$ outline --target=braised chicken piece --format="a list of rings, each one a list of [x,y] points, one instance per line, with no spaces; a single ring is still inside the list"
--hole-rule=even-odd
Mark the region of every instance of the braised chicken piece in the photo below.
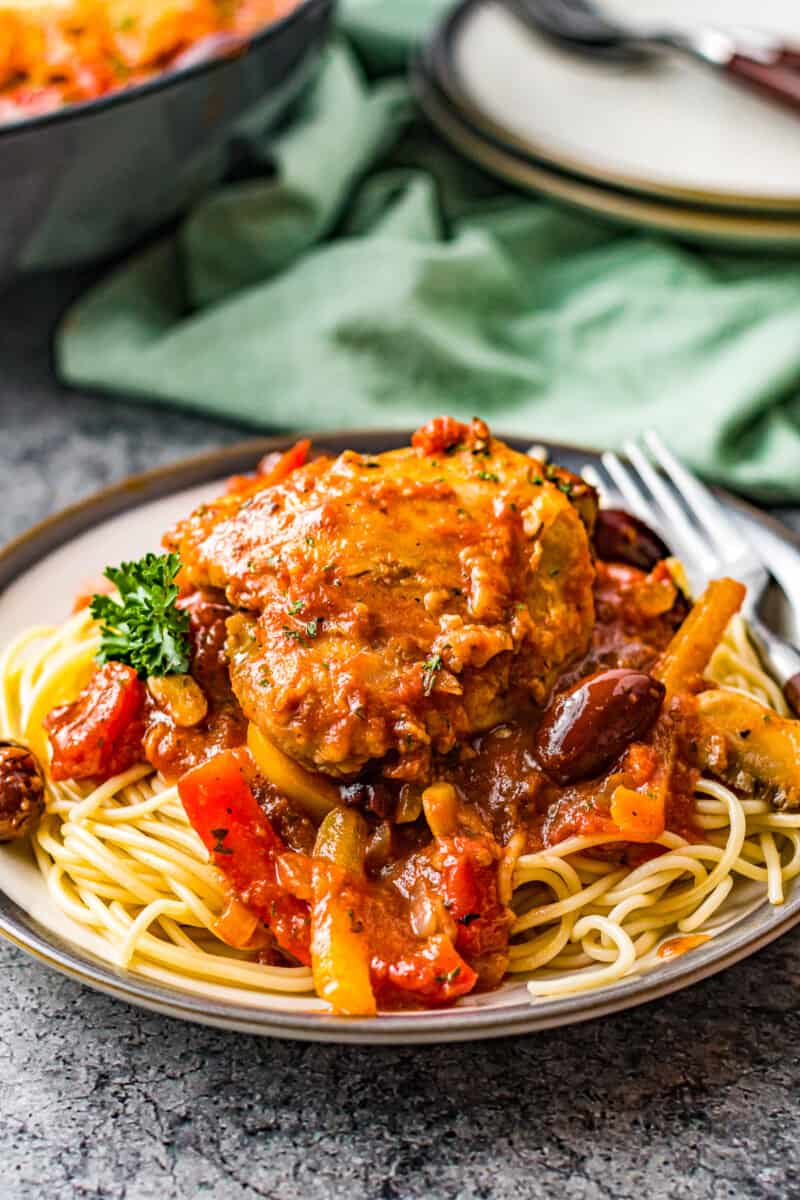
[[[231,683],[247,717],[291,757],[328,774],[347,778],[379,758],[385,776],[416,781],[428,778],[432,753],[445,754],[466,737],[545,704],[559,672],[588,648],[593,622],[593,569],[588,532],[596,506],[594,493],[581,480],[512,450],[491,436],[482,420],[465,425],[442,417],[416,433],[412,446],[373,456],[352,452],[303,464],[279,482],[251,486],[199,509],[168,536],[165,543],[180,553],[185,586],[220,588],[237,613],[227,621]]]

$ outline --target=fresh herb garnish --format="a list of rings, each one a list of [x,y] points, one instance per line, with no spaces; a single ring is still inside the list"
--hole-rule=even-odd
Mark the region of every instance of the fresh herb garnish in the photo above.
[[[307,645],[309,639],[315,638],[319,632],[319,628],[322,618],[314,618],[298,629],[285,624],[282,628],[282,631],[286,637],[295,640],[300,644]],[[303,602],[298,600],[294,605],[290,607],[289,612],[296,612],[300,610],[294,606],[299,604],[302,608]]]
[[[104,575],[117,588],[118,596],[93,595],[90,605],[91,615],[101,624],[101,643],[97,658],[101,664],[112,661],[124,663],[135,669],[140,677],[187,673],[189,666],[189,615],[175,605],[179,592],[174,580],[181,566],[178,554],[157,555],[150,552],[140,560],[106,568]]]
[[[453,968],[453,969],[446,973],[440,973],[435,976],[436,981],[443,984],[454,982],[460,974],[461,969],[459,965]]]
[[[430,695],[434,687],[437,673],[443,668],[443,661],[440,654],[434,654],[423,665],[423,671],[422,678],[424,695]]]
[[[302,611],[304,606],[304,602],[301,598],[290,603],[286,611],[291,615],[295,615]]]
[[[213,848],[214,853],[231,855],[234,852],[229,848],[225,847],[223,843],[229,832],[227,828],[211,829],[212,836],[216,839],[216,843]]]
[[[499,476],[493,472],[482,470],[477,473],[478,478],[485,481],[495,482],[495,483],[499,482]]]
[[[284,624],[282,631],[287,638],[293,639],[303,645],[307,645],[307,641],[302,631],[303,630],[294,629]]]

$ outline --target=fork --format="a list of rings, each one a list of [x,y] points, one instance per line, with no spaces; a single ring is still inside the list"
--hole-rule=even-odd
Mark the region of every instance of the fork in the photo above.
[[[800,653],[793,645],[766,626],[759,616],[758,607],[771,577],[767,567],[709,489],[696,478],[667,447],[653,430],[642,434],[641,443],[627,441],[623,447],[627,464],[614,452],[604,452],[601,460],[607,474],[634,514],[655,528],[682,560],[693,589],[699,592],[711,578],[727,575],[746,585],[747,592],[742,611],[755,645],[766,665],[782,683],[800,671]],[[599,475],[590,467],[583,472],[588,481],[604,487]]]
[[[690,26],[685,28],[647,28],[630,27],[606,16],[595,0],[506,0],[512,11],[524,22],[563,46],[607,60],[637,61],[664,50],[687,54],[733,79],[796,109],[800,108],[800,48],[773,34],[755,29],[724,29],[709,25]]]

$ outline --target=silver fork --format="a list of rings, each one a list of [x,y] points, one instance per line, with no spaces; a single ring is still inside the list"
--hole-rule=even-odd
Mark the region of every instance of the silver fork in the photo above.
[[[748,588],[742,611],[757,649],[766,665],[781,682],[800,671],[800,652],[762,622],[758,614],[758,605],[770,580],[769,570],[711,492],[673,454],[653,430],[642,434],[641,445],[629,440],[623,447],[627,464],[611,451],[602,454],[602,463],[611,480],[633,513],[652,526],[682,560],[693,590],[700,591],[710,579],[724,575],[737,579]],[[588,481],[603,483],[590,478],[593,473],[589,467]]]

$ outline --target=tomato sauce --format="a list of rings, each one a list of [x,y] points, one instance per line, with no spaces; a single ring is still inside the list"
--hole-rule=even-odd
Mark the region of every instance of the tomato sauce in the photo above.
[[[223,750],[243,745],[246,738],[246,721],[231,688],[225,652],[227,635],[226,622],[233,612],[222,593],[207,589],[190,592],[177,603],[189,613],[190,673],[200,685],[208,701],[208,714],[197,726],[181,728],[149,698],[144,746],[144,755],[168,780],[175,780],[188,770]]]
[[[219,927],[236,945],[258,926],[252,945],[271,961],[309,962],[313,897],[324,895],[341,917],[342,896],[348,897],[352,936],[366,932],[370,983],[382,1007],[411,1007],[445,1003],[471,990],[497,986],[507,970],[509,933],[514,917],[498,892],[498,864],[511,838],[523,834],[530,853],[576,835],[615,834],[611,810],[616,787],[643,788],[665,770],[662,744],[673,743],[688,718],[678,709],[662,713],[650,738],[631,745],[607,774],[564,787],[554,784],[539,767],[533,753],[537,724],[505,724],[459,745],[436,763],[436,778],[452,782],[459,802],[452,835],[433,837],[423,814],[399,824],[395,819],[416,785],[367,774],[340,787],[342,804],[359,808],[368,829],[366,875],[357,881],[331,869],[328,883],[314,868],[315,825],[257,772],[246,748],[246,722],[231,689],[226,653],[227,621],[233,611],[222,593],[206,588],[186,593],[179,602],[190,615],[190,671],[208,701],[208,715],[194,728],[180,728],[154,701],[131,669],[114,663],[98,670],[84,693],[72,704],[53,711],[45,722],[53,745],[54,778],[102,778],[145,756],[167,779],[178,779],[186,811],[229,883],[234,906]],[[590,648],[557,682],[556,693],[597,670],[620,667],[651,668],[685,615],[686,607],[663,565],[648,574],[634,567],[597,563],[596,620]],[[667,828],[690,833],[692,796],[696,775],[677,754],[668,771]],[[598,851],[634,865],[661,851],[653,845],[617,841]],[[430,432],[444,445],[454,432],[445,427]],[[267,470],[284,470],[285,462],[265,464]],[[222,771],[229,783],[215,791]]]
[[[671,959],[679,956],[710,940],[710,935],[704,934],[697,934],[673,938],[663,943],[658,950],[658,957],[662,959]]]

